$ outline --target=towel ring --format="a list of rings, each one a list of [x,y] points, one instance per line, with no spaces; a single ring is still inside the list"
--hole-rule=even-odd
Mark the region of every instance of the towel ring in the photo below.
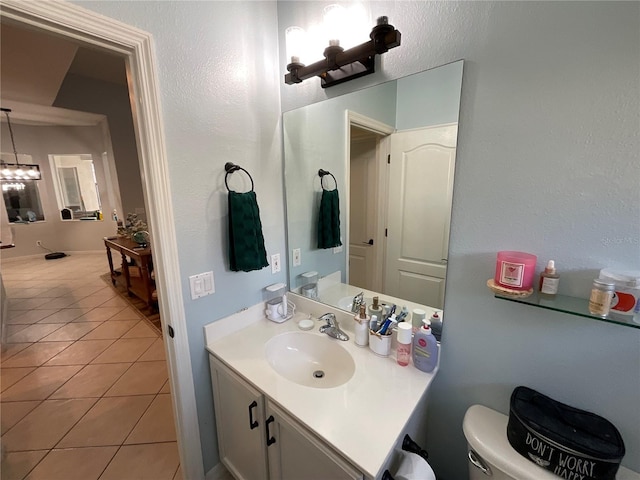
[[[323,183],[322,184],[323,179],[326,175],[330,175],[333,179],[335,184],[335,189],[337,189],[337,181],[334,175],[332,174],[328,171],[321,169],[319,169],[318,174],[320,176],[321,180],[321,187],[325,190]]]
[[[245,172],[248,176],[251,181],[251,190],[249,191],[254,191],[254,183],[253,179],[247,170],[241,167],[230,162],[225,163],[225,169],[226,173],[225,178],[225,186],[229,192],[233,191],[228,187],[228,176],[236,171],[241,170]]]

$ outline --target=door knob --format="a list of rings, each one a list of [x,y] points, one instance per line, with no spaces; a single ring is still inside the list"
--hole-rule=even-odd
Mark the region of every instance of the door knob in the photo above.
[[[362,242],[363,244],[374,245],[374,241],[373,239],[369,239],[369,241],[367,242]]]

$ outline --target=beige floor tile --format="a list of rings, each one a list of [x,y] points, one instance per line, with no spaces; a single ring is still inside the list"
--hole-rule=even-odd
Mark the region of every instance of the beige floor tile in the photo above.
[[[24,402],[5,402],[0,409],[1,435],[4,435],[7,431],[41,403],[41,401],[28,401]]]
[[[63,308],[48,316],[40,320],[39,323],[68,323],[74,320],[85,313],[85,310],[77,308]]]
[[[155,394],[159,392],[168,378],[166,366],[166,362],[137,362],[106,392],[105,396],[141,395],[146,394]]]
[[[113,446],[111,447],[97,447],[66,449],[53,449],[49,453],[24,480],[51,480],[55,479],[66,480],[97,480],[117,451],[118,447]]]
[[[34,324],[8,337],[7,343],[13,343],[36,342],[63,326],[59,324]]]
[[[159,393],[162,394],[166,394],[171,392],[170,386],[170,382],[168,379],[163,386]]]
[[[158,333],[156,330],[149,326],[147,322],[141,320],[132,328],[128,331],[126,333],[122,338],[158,338]]]
[[[10,315],[7,324],[34,324],[59,311],[56,307],[51,309],[25,310],[15,310],[13,314]]]
[[[73,342],[45,342],[32,343],[28,348],[24,349],[1,364],[3,368],[38,366],[43,364],[73,344]]]
[[[81,299],[70,305],[71,308],[75,308],[80,307],[85,308],[85,311],[99,306],[109,299],[106,299],[101,296],[93,296],[93,295]]]
[[[101,287],[91,286],[84,286],[80,287],[72,288],[71,295],[79,300],[88,296],[92,295],[101,290]]]
[[[44,308],[43,305],[48,304],[52,299],[43,297],[41,298],[33,298],[24,300],[11,305],[11,310],[27,310],[45,308],[56,308],[55,304]],[[56,307],[61,309],[62,307]]]
[[[19,343],[7,344],[4,343],[0,344],[0,352],[1,350],[0,362],[4,362],[19,352],[33,344],[30,342],[23,343]]]
[[[9,338],[13,336],[15,334],[26,329],[26,328],[30,326],[30,324],[13,324],[11,325],[7,325],[6,327],[5,338]]]
[[[146,352],[140,357],[138,361],[162,361],[166,359],[165,353],[165,349],[164,342],[162,338],[156,338],[156,339]]]
[[[164,394],[156,397],[133,430],[126,439],[125,444],[133,444],[176,441],[176,435],[173,417],[172,402],[170,395]]]
[[[22,480],[38,463],[47,454],[48,450],[41,450],[37,451],[28,451],[7,453],[6,456],[0,464],[1,468],[0,478],[3,480]]]
[[[116,364],[104,364],[88,365],[79,372],[50,396],[50,399],[96,397],[101,397],[121,376],[131,365],[130,363],[118,363]]]
[[[147,350],[154,340],[153,338],[143,338],[141,339],[120,339],[116,341],[101,354],[90,363],[113,363],[134,362]]]
[[[32,372],[36,368],[32,367],[25,367],[21,368],[2,368],[0,374],[0,391],[4,391]]]
[[[51,334],[45,337],[40,341],[50,341],[54,342],[63,341],[72,341],[79,340],[102,324],[102,322],[79,322],[77,323],[70,323],[63,326]]]
[[[59,441],[71,428],[95,403],[97,399],[74,399],[70,400],[48,400],[43,402],[5,434],[2,438],[3,444],[8,452],[15,451],[50,449],[54,447]]]
[[[99,480],[121,480],[125,479],[150,480],[172,480],[179,463],[177,447],[176,442],[154,444],[122,446]]]
[[[125,307],[129,305],[125,300],[118,296],[111,299],[101,305],[103,307],[119,307],[117,306]]]
[[[96,307],[83,315],[75,319],[74,322],[91,321],[104,321],[108,320],[112,317],[118,313],[123,310],[124,307]]]
[[[128,306],[123,309],[116,315],[115,315],[109,320],[139,320],[141,317],[139,313],[133,308]]]
[[[183,480],[181,466],[179,465],[177,470],[173,478],[173,480]],[[229,480],[234,480],[232,479],[231,479]]]
[[[109,321],[111,320],[105,322],[83,338],[85,340],[108,339],[116,339],[121,337],[131,329],[137,322],[133,320],[125,321]],[[87,323],[86,321],[81,323]]]
[[[44,299],[45,301],[39,308],[56,308],[58,309],[63,308],[67,308],[74,303],[77,302],[77,299],[69,295],[68,296],[53,298],[54,299],[48,298]],[[19,306],[22,307],[23,303]]]
[[[89,363],[113,343],[115,340],[111,339],[105,340],[86,340],[82,339],[77,341],[57,355],[46,362],[46,366],[61,365],[84,365]],[[61,344],[61,342],[54,342],[57,344]]]
[[[57,446],[60,448],[90,446],[121,445],[154,399],[152,395],[136,396],[100,399],[87,413],[68,433]]]
[[[36,369],[17,382],[2,393],[1,402],[11,401],[44,400],[80,370],[82,366],[54,366],[50,367],[44,366]]]

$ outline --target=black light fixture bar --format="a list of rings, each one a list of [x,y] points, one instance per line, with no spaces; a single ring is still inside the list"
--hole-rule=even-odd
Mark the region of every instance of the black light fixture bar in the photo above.
[[[388,23],[388,17],[384,16],[378,18],[376,26],[372,29],[369,41],[344,51],[339,45],[329,45],[324,52],[324,59],[307,66],[301,63],[293,62],[286,66],[289,73],[285,75],[285,83],[290,84],[300,83],[309,78],[317,76],[321,77],[321,87],[325,88],[367,75],[375,72],[375,56],[401,45],[401,33]]]

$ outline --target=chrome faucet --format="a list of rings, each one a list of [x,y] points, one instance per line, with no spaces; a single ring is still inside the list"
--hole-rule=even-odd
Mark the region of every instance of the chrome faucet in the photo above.
[[[340,329],[338,321],[333,313],[327,313],[318,318],[321,320],[323,320],[327,323],[319,328],[320,333],[325,333],[331,337],[343,341],[349,341],[349,336]]]

